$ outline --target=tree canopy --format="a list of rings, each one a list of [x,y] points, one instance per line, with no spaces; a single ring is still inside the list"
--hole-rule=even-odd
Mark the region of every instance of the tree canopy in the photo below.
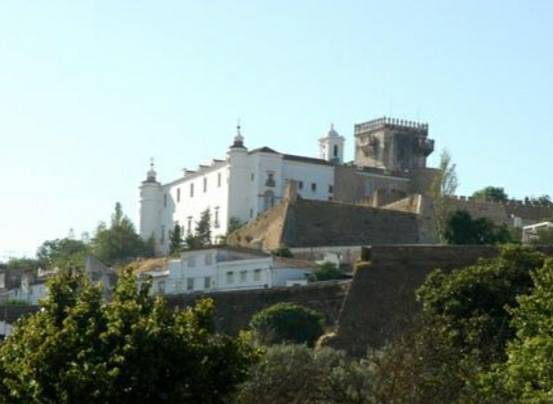
[[[0,403],[104,403],[183,402],[222,403],[240,382],[244,380],[251,364],[255,362],[258,354],[244,337],[234,338],[216,334],[213,325],[213,301],[205,300],[184,311],[174,311],[168,308],[162,300],[149,296],[149,282],[138,288],[130,269],[123,272],[111,302],[104,302],[99,286],[91,284],[80,271],[64,270],[49,283],[50,291],[41,311],[17,323],[15,330],[0,347]]]
[[[306,307],[290,303],[282,303],[278,303],[259,312],[254,315],[250,323],[251,327],[262,342],[268,344],[288,342],[301,344],[305,343],[312,347],[316,341],[323,333],[324,318],[322,314]]]
[[[513,241],[512,236],[509,230],[506,226],[497,226],[489,218],[472,218],[468,212],[462,210],[453,212],[447,219],[444,237],[448,244],[459,244],[472,245],[483,244],[498,244],[507,243]]]
[[[472,197],[476,199],[489,201],[494,202],[508,202],[509,198],[503,187],[486,186],[485,188],[478,190],[473,193]]]
[[[129,261],[131,259],[142,256],[147,256],[151,252],[147,245],[136,232],[134,225],[128,217],[124,214],[120,203],[116,203],[114,212],[111,219],[111,223],[108,228],[103,222],[98,225],[95,235],[92,241],[92,249],[95,256],[101,261],[107,265],[112,265]]]
[[[90,254],[91,250],[89,245],[82,241],[69,238],[64,238],[45,241],[38,249],[37,254],[37,259],[41,267],[46,268],[56,267],[83,266],[86,255]]]

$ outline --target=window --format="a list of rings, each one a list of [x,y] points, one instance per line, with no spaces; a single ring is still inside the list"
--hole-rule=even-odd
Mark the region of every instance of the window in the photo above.
[[[338,157],[338,146],[336,145],[334,145],[333,150],[333,155],[334,157]]]
[[[372,184],[370,182],[366,182],[365,185],[365,196],[370,196],[372,192]]]
[[[211,253],[207,253],[205,256],[205,265],[212,265],[212,255]]]
[[[301,190],[303,189],[303,181],[298,181],[298,189]]]
[[[207,276],[205,277],[204,278],[204,289],[210,289],[211,287],[211,277]]]
[[[255,178],[255,177],[254,173],[251,173],[251,181],[253,182]]]
[[[180,202],[180,197],[181,195],[180,188],[177,188],[177,202]]]
[[[175,281],[175,291],[178,292],[182,291],[182,282],[180,280],[176,280],[178,281]]]
[[[167,195],[165,192],[163,202],[164,207],[167,207]]]
[[[329,185],[328,187],[328,191],[329,193],[333,193],[333,185]]]
[[[252,217],[253,219],[253,209],[250,209],[249,215],[251,219]]]
[[[245,283],[247,280],[247,270],[246,272],[245,270],[240,272],[240,281],[241,283]]]
[[[194,185],[192,182],[190,185],[190,197],[192,198],[194,195]]]
[[[203,191],[204,193],[207,192],[207,177],[204,177],[203,180]]]
[[[227,284],[231,284],[234,283],[234,272],[231,271],[226,273],[226,282]]]
[[[217,186],[220,187],[221,187],[221,181],[222,177],[221,173],[218,173],[217,176]]]
[[[192,216],[188,216],[190,217],[187,217],[187,234],[190,235],[192,234]]]
[[[311,183],[311,190],[312,192],[316,192],[317,188],[317,184],[315,183]]]
[[[163,244],[164,244],[165,240],[165,227],[163,224],[161,227],[161,232],[160,243]]]
[[[215,207],[214,210],[214,224],[213,222],[214,228],[218,228],[220,227],[219,218],[219,207]]]
[[[253,280],[256,281],[256,282],[261,281],[261,269],[255,269],[254,272]]]
[[[187,291],[193,291],[194,289],[194,278],[187,278]]]
[[[265,184],[268,187],[275,187],[276,185],[276,183],[274,177],[274,172],[268,171],[267,174],[267,178]]]
[[[189,256],[187,259],[187,263],[188,267],[195,267],[196,263],[196,257],[194,256]]]

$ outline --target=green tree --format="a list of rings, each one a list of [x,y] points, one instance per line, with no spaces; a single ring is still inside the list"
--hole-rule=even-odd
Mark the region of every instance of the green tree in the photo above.
[[[444,149],[441,154],[440,159],[439,170],[432,183],[430,189],[430,195],[433,205],[436,228],[436,232],[441,242],[445,242],[445,232],[447,219],[451,208],[451,202],[450,198],[454,195],[458,186],[458,181],[456,171],[456,165],[452,162],[451,157],[448,151]]]
[[[97,228],[96,233],[92,241],[92,251],[95,256],[107,265],[112,265],[126,262],[134,258],[147,255],[147,251],[145,244],[136,232],[133,224],[127,216],[123,214],[121,205],[118,201],[115,206],[115,210],[112,216],[111,223],[109,229],[104,223],[100,223]]]
[[[211,244],[211,216],[209,208],[200,213],[200,220],[196,222],[195,233],[192,235],[190,234],[186,237],[185,242],[188,248],[192,249],[196,248],[200,248]]]
[[[40,266],[44,268],[63,267],[83,267],[86,257],[91,251],[90,246],[82,241],[69,238],[64,238],[45,241],[37,250],[37,259]]]
[[[259,404],[320,403],[363,404],[376,403],[371,393],[371,387],[372,381],[370,369],[367,362],[347,359],[343,352],[338,351],[328,348],[317,350],[310,349],[304,345],[276,345],[269,348],[261,361],[253,367],[251,376],[248,381],[241,385],[235,403],[242,404]]]
[[[309,346],[313,346],[316,341],[324,332],[324,316],[320,313],[311,309],[296,304],[284,303],[278,303],[255,314],[250,322],[250,326],[254,331],[261,342],[267,344],[271,344],[287,342],[297,343],[301,344],[305,343]]]
[[[489,370],[493,364],[503,362],[506,358],[505,352],[508,342],[514,338],[515,330],[511,324],[512,314],[510,309],[518,306],[517,296],[528,294],[534,285],[531,275],[532,271],[543,266],[545,259],[544,255],[526,247],[516,246],[501,247],[498,257],[479,261],[477,264],[446,274],[438,270],[430,274],[418,292],[418,297],[423,306],[419,327],[423,337],[415,336],[418,346],[432,346],[432,350],[422,349],[417,354],[423,381],[419,384],[428,386],[435,391],[443,388],[451,392],[456,387],[460,394],[470,394],[470,386],[477,378],[479,372]]]
[[[237,230],[245,224],[238,218],[234,216],[232,217],[230,217],[227,230],[227,235],[228,235]]]
[[[184,240],[183,239],[182,234],[182,230],[181,226],[177,223],[175,223],[175,224],[169,235],[170,249],[170,253],[171,255],[180,253],[183,247]]]
[[[506,202],[510,199],[507,194],[502,187],[488,186],[480,190],[475,191],[472,196],[474,198],[480,200],[484,200],[494,202]]]
[[[512,241],[512,234],[506,226],[496,226],[492,221],[487,218],[479,218],[473,219],[469,213],[465,211],[455,211],[448,217],[444,237],[448,244],[504,244]]]
[[[312,281],[323,281],[337,279],[343,279],[344,275],[343,271],[338,268],[334,263],[328,261],[318,265],[316,270],[312,274]]]
[[[490,402],[548,403],[553,401],[553,363],[550,356],[553,351],[553,286],[553,261],[549,258],[533,275],[535,286],[530,295],[522,295],[518,297],[518,307],[511,310],[513,317],[511,324],[516,330],[516,337],[509,345],[507,349],[508,358],[506,362],[498,364],[494,370],[484,376],[479,393],[490,398]]]
[[[15,257],[9,259],[6,264],[7,268],[11,270],[19,269],[23,269],[27,270],[29,269],[34,270],[38,268],[39,267],[39,263],[36,259],[26,258],[27,257],[21,258],[15,258]]]
[[[49,283],[50,291],[42,310],[19,322],[13,333],[0,347],[0,403],[108,403],[177,402],[223,403],[238,383],[245,380],[249,368],[257,358],[257,353],[244,337],[234,338],[215,334],[213,324],[213,301],[202,300],[196,306],[182,311],[174,311],[168,308],[162,300],[149,296],[149,283],[138,286],[129,268],[122,273],[112,300],[108,303],[102,299],[100,287],[90,283],[80,271],[64,270]]]

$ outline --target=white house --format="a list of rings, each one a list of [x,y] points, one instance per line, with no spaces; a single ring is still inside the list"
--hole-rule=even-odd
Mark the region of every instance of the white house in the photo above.
[[[268,147],[251,150],[246,149],[239,125],[234,141],[228,150],[226,160],[214,160],[209,164],[199,166],[197,170],[184,169],[183,176],[173,181],[163,184],[157,181],[153,163],[140,187],[140,233],[143,240],[154,236],[159,253],[166,254],[169,250],[169,233],[176,224],[182,227],[185,235],[194,233],[195,224],[203,211],[209,208],[211,215],[212,234],[215,241],[226,234],[229,221],[233,217],[243,222],[247,222],[271,207],[283,197],[287,180],[297,180],[299,196],[308,199],[328,200],[333,198],[334,176],[334,164],[343,162],[344,139],[333,128],[319,141],[321,158],[313,158],[280,153]]]
[[[553,223],[547,221],[545,222],[537,223],[532,225],[524,226],[522,230],[522,243],[528,243],[532,240],[538,238],[540,231],[541,231],[553,228]]]
[[[304,284],[311,270],[309,264],[301,265],[275,259],[269,254],[256,250],[225,246],[220,245],[199,249],[184,251],[179,258],[169,260],[166,265],[155,271],[148,271],[140,275],[141,279],[152,276],[152,292],[158,294],[175,294],[201,292],[230,291],[290,286],[294,284]]]

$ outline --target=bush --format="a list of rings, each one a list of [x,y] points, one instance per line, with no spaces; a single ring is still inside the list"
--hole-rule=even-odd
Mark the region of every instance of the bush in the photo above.
[[[371,380],[368,363],[364,361],[348,360],[343,352],[338,351],[328,348],[316,351],[302,345],[277,345],[269,348],[263,359],[252,370],[250,379],[240,386],[236,400],[237,404],[255,404],[322,403],[361,404],[374,403],[370,389]]]
[[[301,344],[305,343],[312,347],[316,341],[323,333],[324,316],[318,312],[302,306],[289,303],[278,303],[255,314],[251,320],[250,325],[262,343],[267,344],[290,342]]]
[[[311,277],[313,281],[323,281],[337,279],[344,279],[344,273],[333,263],[328,261],[319,265],[317,269],[313,272]]]
[[[293,258],[294,256],[290,249],[286,247],[282,247],[272,251],[272,254],[275,256],[286,258]]]

